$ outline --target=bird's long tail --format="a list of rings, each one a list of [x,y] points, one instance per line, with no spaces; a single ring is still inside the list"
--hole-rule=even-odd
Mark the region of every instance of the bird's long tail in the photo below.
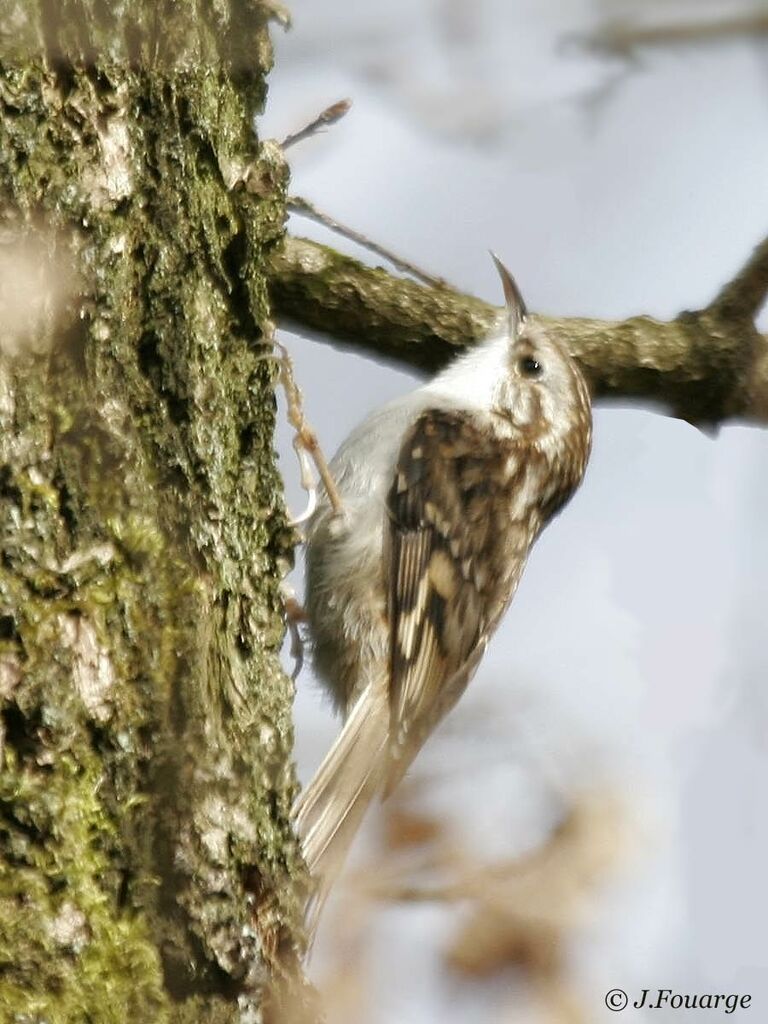
[[[314,883],[313,892],[307,908],[306,925],[309,937],[313,935],[323,905],[333,883],[340,872],[354,836],[371,801],[382,788],[386,763],[389,711],[386,688],[370,682],[352,708],[339,735],[311,781],[301,794],[293,808],[294,823],[302,844],[302,852]]]

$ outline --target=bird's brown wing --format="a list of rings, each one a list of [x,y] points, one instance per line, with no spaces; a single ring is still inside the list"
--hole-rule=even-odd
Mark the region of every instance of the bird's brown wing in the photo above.
[[[407,435],[400,452],[388,501],[389,529],[385,557],[388,576],[388,608],[391,632],[390,690],[390,767],[388,791],[394,786],[432,729],[461,696],[516,585],[533,535],[528,515],[515,522],[510,514],[510,494],[525,484],[526,460],[531,454],[479,424],[461,411],[431,410],[422,414]]]

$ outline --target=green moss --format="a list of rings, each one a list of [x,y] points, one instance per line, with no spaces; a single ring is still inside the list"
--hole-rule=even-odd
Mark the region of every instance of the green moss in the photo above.
[[[93,755],[85,765],[63,755],[37,768],[23,767],[12,752],[7,750],[5,769],[0,779],[0,834],[6,854],[0,880],[0,1019],[11,1024],[38,1021],[79,1024],[98,1008],[98,1020],[108,1024],[139,1020],[161,1023],[167,1019],[168,999],[163,989],[160,959],[144,918],[130,908],[121,908],[105,893],[103,880],[114,873],[113,855],[119,840],[114,822],[106,815],[99,795],[103,767]]]
[[[264,342],[270,315],[263,267],[284,229],[287,167],[278,148],[255,143],[250,120],[264,96],[264,73],[271,58],[262,5],[232,0],[210,6],[188,0],[163,7],[163,41],[152,40],[155,6],[135,0],[112,6],[84,0],[51,4],[28,5],[46,54],[14,64],[0,51],[0,212],[6,239],[36,238],[42,271],[58,282],[52,302],[29,320],[26,338],[34,354],[3,365],[14,408],[0,404],[0,623],[0,707],[5,739],[0,854],[7,930],[0,945],[16,973],[1,974],[7,1005],[19,1013],[24,992],[34,1020],[144,1021],[159,1019],[231,1020],[258,1007],[260,988],[298,942],[300,910],[293,883],[303,873],[288,819],[295,783],[290,753],[292,687],[278,665],[283,628],[278,579],[292,552],[274,456],[274,367]],[[59,950],[52,937],[81,918],[84,940]],[[27,892],[23,916],[15,912],[19,893]]]

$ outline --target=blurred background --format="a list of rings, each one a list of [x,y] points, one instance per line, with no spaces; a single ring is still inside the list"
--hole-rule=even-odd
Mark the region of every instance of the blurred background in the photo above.
[[[573,1024],[616,1020],[603,1001],[613,987],[638,1000],[643,989],[752,994],[752,1019],[764,1019],[768,1002],[768,885],[768,695],[764,630],[767,567],[768,447],[760,429],[729,423],[714,437],[645,408],[601,405],[596,411],[594,451],[584,487],[535,548],[517,597],[464,700],[427,745],[395,800],[371,814],[339,892],[328,907],[310,968],[334,1022]],[[495,248],[519,279],[530,308],[550,314],[618,318],[644,312],[663,319],[707,303],[768,231],[768,5],[750,0],[391,0],[386,5],[290,0],[294,29],[276,37],[276,63],[260,135],[283,138],[336,99],[352,97],[353,110],[337,127],[292,149],[293,192],[463,290],[500,303],[499,286],[486,249]],[[368,410],[419,383],[413,375],[284,331],[311,421],[329,455]],[[339,727],[307,666],[296,683],[297,756],[302,780],[309,779]],[[288,431],[283,423],[279,445],[291,509],[304,507]],[[289,228],[375,263],[370,254],[296,217]],[[630,1009],[621,1020],[679,1021],[682,1011]],[[699,1012],[697,1020],[719,1019],[723,1009]]]

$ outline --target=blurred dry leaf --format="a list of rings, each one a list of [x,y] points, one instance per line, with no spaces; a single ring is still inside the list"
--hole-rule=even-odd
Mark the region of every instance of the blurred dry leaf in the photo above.
[[[455,907],[454,930],[442,958],[449,973],[475,985],[510,972],[523,979],[541,1020],[551,1024],[589,1024],[573,984],[569,957],[573,942],[598,912],[604,888],[638,851],[637,837],[628,836],[624,806],[611,792],[595,791],[575,796],[561,822],[542,846],[523,857],[484,862],[480,850],[472,856],[457,848],[443,822],[434,816],[414,814],[403,800],[394,799],[386,814],[381,840],[381,855],[347,876],[322,942],[331,963],[320,985],[325,1012],[332,1024],[347,1024],[371,1018],[373,989],[367,978],[374,966],[366,939],[375,928],[376,918],[386,904],[430,902]],[[508,1022],[519,1021],[519,1009],[509,1008]]]
[[[384,845],[393,850],[401,849],[407,847],[421,846],[439,839],[443,830],[441,823],[436,817],[415,813],[395,803],[384,819]]]

